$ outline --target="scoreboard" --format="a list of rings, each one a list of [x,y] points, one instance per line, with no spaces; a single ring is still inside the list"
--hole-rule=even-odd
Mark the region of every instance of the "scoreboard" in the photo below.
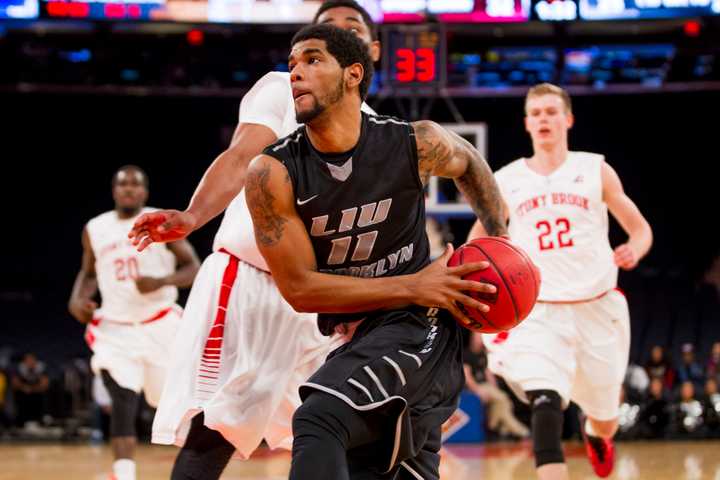
[[[530,0],[381,0],[382,22],[386,23],[401,22],[422,22],[428,14],[436,17],[439,21],[451,23],[521,22],[528,20]]]
[[[720,0],[536,0],[533,5],[531,18],[543,21],[603,20],[632,20],[674,18],[684,18],[716,15],[720,14]]]
[[[467,24],[525,22],[532,20],[553,21],[674,18],[720,15],[720,0],[360,0],[378,23],[423,24],[429,19],[443,23],[462,23]],[[318,0],[0,0],[0,18],[34,18],[38,16],[48,18],[127,20],[141,20],[204,23],[228,23],[305,24],[310,22],[322,2]]]
[[[720,0],[578,0],[580,18],[586,20],[640,19],[706,16],[720,14]]]
[[[424,25],[399,25],[385,31],[384,45],[385,51],[383,55],[384,63],[384,75],[386,83],[392,86],[443,86],[446,75],[445,33],[439,25],[422,24]]]
[[[52,18],[81,18],[119,20],[147,20],[191,22],[230,23],[305,24],[311,22],[317,9],[322,4],[321,0],[39,0],[42,7],[41,16]],[[430,15],[442,22],[467,23],[523,22],[529,20],[530,0],[359,0],[379,23],[423,23]],[[37,5],[38,0],[0,0],[4,3],[30,1]]]
[[[54,18],[79,19],[135,20],[142,20],[149,19],[153,11],[163,8],[164,0],[134,0],[130,1],[118,0],[42,0],[42,10],[43,16]]]

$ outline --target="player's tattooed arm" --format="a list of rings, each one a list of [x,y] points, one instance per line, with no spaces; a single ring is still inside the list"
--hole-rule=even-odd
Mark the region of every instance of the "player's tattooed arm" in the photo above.
[[[330,292],[319,294],[327,284],[317,282],[317,263],[311,240],[307,230],[296,209],[296,200],[291,179],[285,166],[275,158],[261,154],[250,163],[246,179],[245,192],[247,203],[252,219],[256,242],[271,271],[273,278],[283,295],[297,311],[318,311],[316,305],[308,306],[307,296],[324,304],[323,295],[329,296]],[[303,295],[309,288],[312,293]]]
[[[507,234],[503,200],[491,169],[482,155],[468,142],[458,135],[445,129],[432,121],[420,121],[413,123],[417,145],[419,173],[421,179],[425,185],[431,176],[453,178],[459,190],[463,193],[488,235],[498,236]]]
[[[457,267],[447,267],[451,249],[436,263],[415,274],[371,279],[319,272],[310,235],[296,208],[296,197],[286,167],[271,156],[262,155],[255,158],[249,166],[245,190],[247,202],[253,222],[257,244],[270,269],[274,280],[283,296],[297,312],[334,313],[349,313],[396,308],[412,304],[427,306],[444,306],[460,318],[465,318],[455,302],[462,303],[469,307],[484,309],[480,302],[463,292],[469,291],[488,292],[486,284],[462,279],[468,272],[487,267],[482,264],[468,264]]]
[[[246,196],[253,220],[256,239],[260,244],[267,246],[274,246],[282,237],[285,225],[287,221],[277,210],[277,202],[271,186],[271,168],[274,160],[267,158],[258,157],[258,160],[248,172],[246,179]],[[284,176],[284,182],[289,185],[289,177],[286,172]]]

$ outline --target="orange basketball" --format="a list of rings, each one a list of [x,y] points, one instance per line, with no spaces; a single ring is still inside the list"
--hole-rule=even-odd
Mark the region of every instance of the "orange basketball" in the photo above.
[[[539,292],[541,279],[540,272],[524,251],[502,237],[482,237],[471,241],[456,250],[448,263],[449,266],[485,261],[491,263],[488,268],[471,273],[462,278],[492,284],[498,289],[494,294],[475,292],[467,292],[470,296],[490,306],[490,311],[486,313],[460,305],[467,316],[475,322],[471,325],[462,325],[474,332],[495,333],[511,329],[525,319],[535,305]]]

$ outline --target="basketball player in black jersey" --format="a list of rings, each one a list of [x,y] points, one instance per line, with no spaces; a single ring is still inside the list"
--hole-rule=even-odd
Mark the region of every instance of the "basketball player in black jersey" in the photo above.
[[[494,292],[492,285],[462,280],[462,275],[488,266],[484,263],[447,268],[452,249],[430,265],[425,219],[423,186],[432,175],[454,178],[490,235],[506,235],[498,187],[485,160],[469,143],[429,121],[408,123],[389,117],[368,117],[359,110],[372,76],[372,65],[366,48],[354,35],[331,26],[317,25],[303,29],[293,38],[290,66],[297,121],[306,125],[268,148],[251,162],[247,175],[246,192],[257,242],[283,295],[297,311],[319,312],[319,326],[323,333],[345,332],[351,340],[331,354],[326,364],[300,388],[303,403],[293,418],[294,442],[290,479],[439,479],[440,426],[454,411],[463,382],[460,328],[452,316],[467,321],[457,303],[487,311],[488,307],[462,292]]]

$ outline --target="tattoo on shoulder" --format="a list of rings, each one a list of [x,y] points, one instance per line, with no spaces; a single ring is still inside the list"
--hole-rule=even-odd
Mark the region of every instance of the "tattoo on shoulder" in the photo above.
[[[438,134],[437,129],[432,122],[425,121],[421,121],[413,124],[415,132],[418,154],[418,162],[420,177],[423,183],[426,184],[433,172],[443,167],[451,158],[452,154],[452,150],[444,138]]]
[[[250,169],[246,178],[246,194],[248,198],[248,204],[252,214],[254,228],[257,240],[262,244],[267,246],[271,246],[277,243],[282,236],[284,230],[284,226],[287,220],[275,212],[273,205],[275,199],[269,187],[270,171],[270,166],[267,162],[257,169]]]

